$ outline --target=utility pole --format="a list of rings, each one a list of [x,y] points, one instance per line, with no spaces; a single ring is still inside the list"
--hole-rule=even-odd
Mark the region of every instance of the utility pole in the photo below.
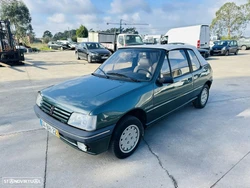
[[[118,23],[107,22],[107,25],[111,24],[114,25],[119,25],[120,33],[122,33],[122,25],[148,25],[150,24],[142,23],[126,23],[122,22],[125,20],[121,19],[120,18],[120,22]]]

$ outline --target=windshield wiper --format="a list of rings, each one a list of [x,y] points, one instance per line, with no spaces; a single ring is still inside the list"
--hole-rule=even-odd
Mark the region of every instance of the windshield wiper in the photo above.
[[[96,69],[98,69],[104,74],[106,78],[110,78],[109,77],[104,70],[99,67]],[[93,73],[91,74],[93,75],[97,75],[99,74]]]
[[[136,79],[123,74],[115,72],[109,72],[106,74],[113,75],[121,77],[127,78],[135,82],[140,82],[140,81]]]

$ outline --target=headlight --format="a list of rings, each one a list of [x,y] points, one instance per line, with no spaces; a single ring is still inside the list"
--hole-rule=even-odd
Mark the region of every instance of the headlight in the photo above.
[[[96,129],[96,124],[97,116],[93,116],[77,113],[72,113],[72,114],[69,119],[68,122],[68,124],[81,129],[88,131],[92,131]]]
[[[36,99],[36,103],[40,108],[42,100],[42,97],[39,91]]]
[[[223,47],[222,50],[226,50],[226,47]]]

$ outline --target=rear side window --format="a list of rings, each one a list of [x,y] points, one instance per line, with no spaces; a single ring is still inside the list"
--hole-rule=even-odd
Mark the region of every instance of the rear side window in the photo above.
[[[185,74],[190,72],[190,70],[186,55],[184,51],[185,50],[172,50],[174,51],[169,51],[168,56],[172,72],[172,75],[174,78]]]
[[[199,61],[197,57],[193,51],[191,50],[187,50],[188,54],[190,58],[191,64],[192,62],[192,67],[193,71],[195,71],[199,69],[200,69],[201,66]]]

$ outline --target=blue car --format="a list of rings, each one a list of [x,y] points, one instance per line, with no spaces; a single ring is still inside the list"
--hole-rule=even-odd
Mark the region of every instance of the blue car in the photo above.
[[[222,41],[217,41],[211,49],[210,51],[210,55],[224,55],[226,56],[232,53],[236,55],[238,54],[239,48],[238,50],[238,45],[236,40],[220,40]]]

